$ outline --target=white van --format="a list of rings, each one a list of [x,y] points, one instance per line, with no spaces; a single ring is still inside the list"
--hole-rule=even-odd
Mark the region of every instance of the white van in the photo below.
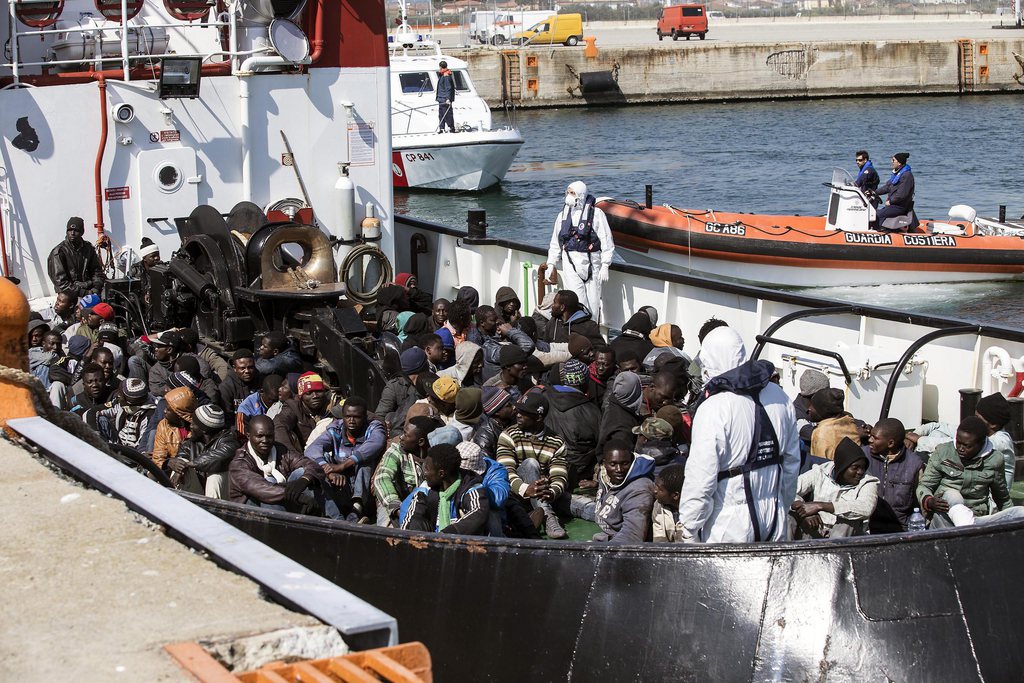
[[[502,12],[497,14],[492,25],[483,37],[480,42],[495,45],[501,45],[511,42],[513,35],[521,32],[537,23],[542,21],[551,15],[551,11],[524,11],[520,10]]]

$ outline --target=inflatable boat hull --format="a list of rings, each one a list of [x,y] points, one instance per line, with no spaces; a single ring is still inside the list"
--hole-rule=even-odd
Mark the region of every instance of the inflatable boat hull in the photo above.
[[[1024,651],[1018,645],[1024,597],[1008,580],[1024,562],[1024,524],[808,544],[728,546],[653,545],[620,547],[579,543],[429,536],[280,513],[190,496],[213,513],[398,618],[401,640],[422,640],[430,649],[438,681],[543,681],[778,680],[1015,680],[1024,669]]]
[[[645,208],[630,204],[606,201],[601,206],[608,218],[619,254],[629,263],[713,275],[752,283],[791,286],[873,285],[891,283],[918,283],[1010,280],[1024,276],[1024,239],[1011,236],[965,236],[952,234],[853,232],[826,230],[824,216],[775,216],[671,209],[666,207]]]

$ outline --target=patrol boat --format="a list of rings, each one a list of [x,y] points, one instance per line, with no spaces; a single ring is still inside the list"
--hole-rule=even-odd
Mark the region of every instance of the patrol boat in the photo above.
[[[0,30],[11,51],[0,91],[0,211],[4,275],[16,277],[35,308],[45,308],[54,294],[46,275],[46,253],[63,238],[68,215],[88,215],[104,257],[150,236],[169,261],[152,272],[152,315],[142,316],[130,302],[133,292],[114,258],[105,297],[132,330],[192,324],[212,348],[245,345],[269,329],[286,330],[337,393],[376,399],[397,358],[395,340],[371,336],[357,310],[372,310],[378,288],[397,272],[416,273],[422,288],[445,298],[470,283],[490,302],[500,286],[513,286],[530,311],[545,247],[491,238],[479,217],[468,232],[393,214],[385,14],[380,0],[239,1],[219,15],[195,0],[117,3],[57,0],[2,4],[13,16]],[[1024,560],[1024,524],[1017,523],[835,541],[723,546],[632,545],[455,537],[376,528],[184,496],[399,618],[401,640],[422,640],[430,647],[438,680],[602,680],[856,678],[864,677],[1012,680],[1024,667],[1024,651],[1017,646],[1017,617],[1024,609],[1024,592],[995,587],[988,577],[1012,573]],[[821,368],[846,393],[852,411],[867,419],[892,414],[911,426],[934,419],[955,423],[961,411],[959,389],[1007,391],[1024,356],[1024,331],[867,306],[856,306],[628,264],[614,264],[604,290],[606,323],[617,329],[641,306],[651,305],[682,327],[690,356],[697,351],[697,329],[711,315],[725,320],[747,340],[752,354],[776,363],[784,389],[793,392],[805,367]],[[55,429],[32,432],[43,455],[58,464],[70,451],[97,454]],[[130,461],[159,479],[163,473],[138,454]],[[1017,401],[1013,429],[1019,440],[1024,419]]]
[[[502,181],[524,141],[520,131],[510,126],[494,126],[490,108],[474,88],[466,61],[443,55],[439,46],[427,37],[413,32],[405,21],[405,2],[401,6],[401,23],[389,38],[391,46],[392,166],[395,187],[458,191],[478,191],[494,186]],[[445,60],[455,80],[456,96],[452,104],[456,128],[455,132],[439,133],[438,112],[440,106],[435,98],[439,64]]]
[[[1024,277],[1024,221],[982,217],[970,206],[960,205],[950,208],[948,220],[919,220],[912,214],[892,222],[893,231],[873,231],[875,207],[846,171],[837,168],[828,186],[830,193],[825,216],[768,215],[647,205],[609,199],[602,203],[622,258],[631,263],[670,268],[759,284],[805,287],[1010,280]]]

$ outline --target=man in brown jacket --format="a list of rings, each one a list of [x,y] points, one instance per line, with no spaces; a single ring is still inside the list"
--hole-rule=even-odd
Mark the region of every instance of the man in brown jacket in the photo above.
[[[237,451],[229,467],[229,497],[231,501],[271,509],[301,512],[318,503],[322,497],[321,484],[324,479],[324,473],[320,465],[285,445],[274,441],[275,428],[272,418],[261,415],[250,418],[247,430],[247,443]]]
[[[180,444],[189,435],[193,412],[196,407],[196,400],[192,390],[184,387],[179,387],[165,393],[166,409],[165,415],[156,428],[153,451],[151,456],[154,463],[159,467],[164,468],[168,461],[176,457]],[[179,469],[173,468],[174,473],[180,474]]]
[[[855,443],[860,443],[860,432],[855,419],[844,408],[844,392],[839,389],[825,388],[814,393],[811,397],[808,412],[810,420],[817,423],[811,435],[810,455],[831,460],[840,442],[845,438],[849,438]]]

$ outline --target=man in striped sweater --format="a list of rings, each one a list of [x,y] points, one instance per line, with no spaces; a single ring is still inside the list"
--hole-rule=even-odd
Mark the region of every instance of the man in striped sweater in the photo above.
[[[559,522],[554,507],[568,507],[567,472],[564,441],[544,426],[549,409],[548,399],[539,391],[531,390],[521,397],[516,406],[516,424],[505,429],[498,438],[496,458],[508,471],[512,492],[506,504],[509,523],[515,535],[530,538],[541,538],[537,528],[543,520],[548,539],[563,539],[568,536]]]

